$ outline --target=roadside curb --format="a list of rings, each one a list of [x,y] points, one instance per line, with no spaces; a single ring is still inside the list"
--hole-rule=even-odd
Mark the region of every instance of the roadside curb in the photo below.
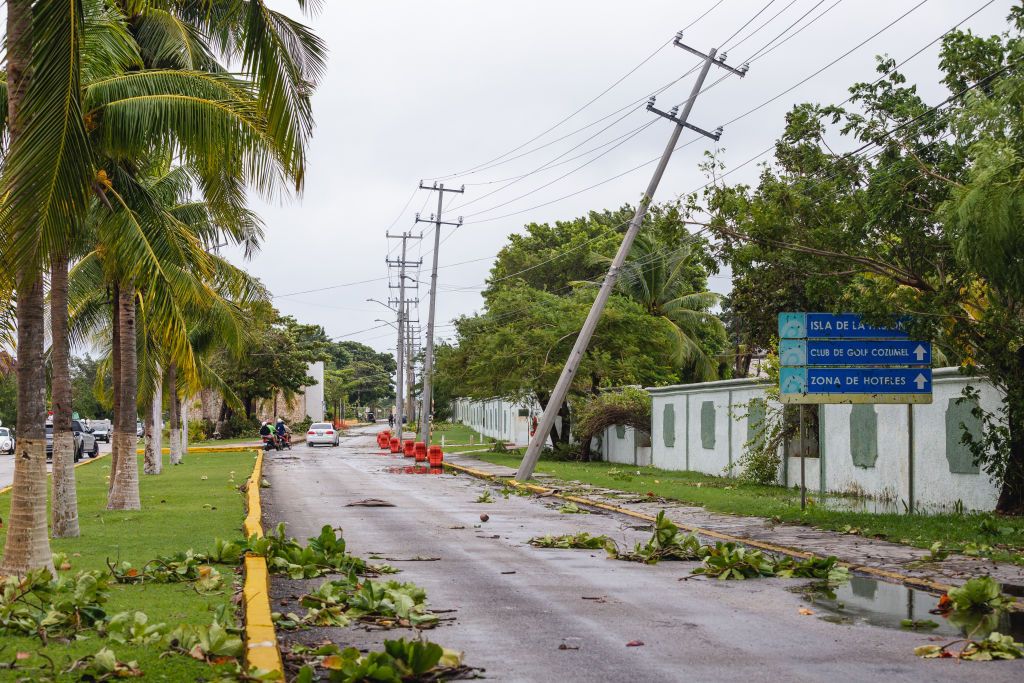
[[[246,663],[250,667],[283,674],[283,665],[272,617],[269,596],[269,572],[265,557],[248,554],[244,557],[245,575],[243,594],[245,609]],[[261,520],[262,512],[260,488],[264,452],[258,448],[254,468],[246,486],[247,502],[247,513],[243,526],[246,538],[254,536],[260,538],[264,535]]]
[[[621,514],[649,522],[656,522],[656,517],[647,514],[584,497],[561,493],[560,491],[532,484],[523,484],[513,479],[504,477],[466,466],[445,462],[443,466],[484,480],[500,482],[510,486],[546,496],[556,497],[564,500]],[[817,556],[816,554],[792,548],[697,527],[673,520],[675,524],[685,531],[722,541],[734,543],[796,558],[803,559]],[[839,561],[838,565],[862,574],[867,574],[883,580],[937,593],[947,593],[953,586],[874,567],[849,562]]]
[[[109,455],[109,453],[104,453],[96,456],[85,461],[81,461],[72,465],[76,468],[91,464]],[[13,484],[0,488],[0,495],[10,492],[13,488]],[[47,472],[48,479],[52,477],[52,473]]]

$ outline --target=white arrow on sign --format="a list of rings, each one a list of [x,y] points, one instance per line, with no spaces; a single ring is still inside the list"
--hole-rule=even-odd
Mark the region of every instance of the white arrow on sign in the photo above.
[[[915,379],[915,381],[918,390],[923,390],[927,384],[927,380],[924,375],[919,373]]]
[[[926,349],[922,345],[918,345],[914,351],[916,357],[919,362],[923,362],[924,358],[926,354]]]

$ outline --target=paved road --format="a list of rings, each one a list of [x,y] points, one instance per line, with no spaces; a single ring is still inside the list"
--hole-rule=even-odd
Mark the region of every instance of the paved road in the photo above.
[[[547,507],[548,501],[512,496],[489,505],[474,503],[486,484],[466,476],[397,474],[386,471],[409,461],[378,454],[373,438],[366,433],[344,440],[341,448],[313,450],[305,446],[267,458],[266,475],[273,487],[265,490],[265,525],[287,521],[290,533],[301,538],[315,535],[324,523],[343,527],[350,551],[360,555],[379,554],[404,570],[398,578],[424,586],[433,609],[454,609],[456,620],[426,633],[430,639],[466,653],[467,663],[486,668],[488,679],[506,681],[826,681],[954,681],[969,676],[989,681],[1024,681],[1024,662],[974,663],[917,659],[912,648],[928,642],[928,636],[861,623],[841,624],[825,622],[818,607],[811,616],[799,613],[809,605],[790,589],[798,582],[776,579],[739,582],[696,579],[682,582],[694,563],[664,563],[652,567],[606,559],[603,552],[534,549],[524,542],[533,535],[587,530],[630,543],[647,534],[632,528],[636,521],[608,514],[568,515]],[[340,644],[378,648],[386,634],[355,629],[319,629],[284,636],[312,643],[327,637]],[[272,593],[289,602],[274,609],[297,610],[293,599],[318,582],[290,582],[275,577]],[[369,496],[386,500],[395,507],[346,507]],[[407,561],[416,557],[440,557],[438,561]],[[491,515],[489,522],[480,523],[481,512]],[[643,641],[644,646],[626,647],[633,640]]]
[[[14,455],[0,454],[0,488],[8,486],[12,483],[14,471]],[[98,443],[100,453],[109,453],[111,449],[110,443]],[[51,465],[47,464],[47,470],[51,471]]]

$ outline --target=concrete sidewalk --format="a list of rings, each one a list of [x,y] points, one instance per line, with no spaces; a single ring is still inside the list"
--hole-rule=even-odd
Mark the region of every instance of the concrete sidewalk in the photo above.
[[[628,510],[652,516],[664,509],[671,519],[682,526],[699,528],[821,556],[833,555],[855,567],[865,567],[901,575],[912,579],[951,585],[958,585],[975,576],[990,575],[1017,595],[1024,589],[1024,567],[956,554],[936,563],[917,564],[928,555],[928,551],[883,540],[790,524],[777,524],[768,519],[710,512],[703,508],[665,499],[643,500],[638,494],[597,487],[579,482],[568,482],[540,473],[533,478],[540,485]],[[482,461],[469,454],[445,453],[447,463],[469,467],[497,477],[512,478],[517,472],[512,468]]]

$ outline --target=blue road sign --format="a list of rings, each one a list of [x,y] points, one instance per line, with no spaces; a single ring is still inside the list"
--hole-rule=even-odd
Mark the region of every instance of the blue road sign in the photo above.
[[[908,366],[915,365],[930,366],[932,359],[931,343],[907,340],[816,340],[782,339],[779,345],[779,357],[781,366]]]
[[[926,403],[931,401],[932,383],[932,368],[845,368],[785,367],[780,369],[780,398],[783,403]]]
[[[893,327],[876,327],[866,324],[859,314],[847,313],[840,314],[818,313],[779,313],[779,337],[783,339],[907,339],[908,335],[895,320]]]

